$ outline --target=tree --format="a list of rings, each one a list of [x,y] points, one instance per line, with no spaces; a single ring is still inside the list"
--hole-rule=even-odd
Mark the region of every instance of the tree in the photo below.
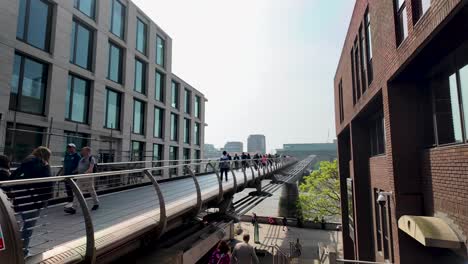
[[[319,169],[313,171],[310,175],[305,177],[303,183],[299,185],[300,191],[298,205],[305,219],[312,219],[316,218],[320,219],[323,217],[334,217],[341,214],[340,205],[340,189],[338,168],[336,159],[333,162],[325,161],[320,162]]]

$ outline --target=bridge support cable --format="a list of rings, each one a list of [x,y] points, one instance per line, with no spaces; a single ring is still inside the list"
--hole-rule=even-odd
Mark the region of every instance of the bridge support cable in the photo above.
[[[75,198],[78,202],[82,210],[83,216],[85,222],[86,242],[86,253],[84,263],[91,264],[96,263],[96,253],[95,242],[94,229],[90,211],[87,204],[83,194],[76,183],[72,178],[66,178],[65,181],[71,188]]]
[[[196,215],[201,212],[202,208],[202,200],[201,189],[198,180],[195,175],[193,171],[190,167],[189,165],[185,165],[185,168],[190,175],[191,175],[194,182],[197,194],[197,202],[195,210],[194,209],[195,215]]]
[[[209,165],[213,170],[216,175],[218,180],[219,190],[218,199],[218,203],[222,201],[223,199],[224,192],[222,184],[222,179],[220,175],[219,176],[219,172],[214,165],[210,162],[208,162],[206,167],[207,169]]]
[[[151,182],[153,186],[155,189],[158,199],[159,203],[160,217],[158,225],[155,236],[155,239],[159,239],[165,232],[167,225],[167,217],[165,200],[159,184],[149,169],[144,171],[144,173],[148,178]]]
[[[23,251],[19,227],[16,221],[15,214],[10,202],[6,194],[0,189],[0,223],[2,223],[2,227],[3,235],[2,240],[4,249],[0,253],[0,259],[6,263],[12,263],[23,264],[25,263],[23,255]],[[7,245],[4,245],[7,241],[11,242]]]

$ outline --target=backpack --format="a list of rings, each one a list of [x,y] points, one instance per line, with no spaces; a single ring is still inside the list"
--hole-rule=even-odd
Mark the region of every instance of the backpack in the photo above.
[[[96,159],[92,156],[89,157],[89,160],[90,164],[93,158],[94,158],[95,164],[94,162],[93,171],[92,173],[97,173],[98,171],[98,164]]]

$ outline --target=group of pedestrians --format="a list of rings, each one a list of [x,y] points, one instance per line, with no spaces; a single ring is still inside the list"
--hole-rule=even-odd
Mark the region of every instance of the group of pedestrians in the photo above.
[[[53,198],[54,188],[54,182],[45,182],[41,183],[21,184],[1,188],[12,202],[14,210],[17,214],[22,225],[20,230],[23,243],[24,254],[27,256],[31,236],[38,220],[41,215],[41,211],[47,207],[49,200]],[[47,147],[41,146],[33,150],[31,154],[24,159],[16,169],[11,169],[11,164],[9,158],[4,155],[0,155],[0,181],[19,180],[39,178],[46,178],[52,176],[50,164],[51,152]],[[96,160],[91,154],[91,149],[87,147],[82,148],[81,155],[77,153],[75,144],[71,143],[67,145],[67,150],[64,159],[63,169],[64,175],[74,175],[88,173],[92,173],[96,171]],[[94,178],[78,178],[76,182],[82,192],[89,192],[93,199],[93,205],[92,210],[97,210],[99,207],[99,201],[94,186]],[[69,214],[75,214],[77,205],[71,186],[66,183],[67,203],[63,211]]]
[[[227,151],[223,151],[221,156],[219,160],[219,165],[221,180],[225,175],[225,181],[228,181],[228,173],[231,168],[230,162],[234,159],[234,169],[239,170],[241,166],[245,168],[249,167],[250,161],[253,160],[253,165],[256,170],[259,168],[264,167],[268,165],[272,165],[275,162],[274,159],[280,157],[277,155],[267,154],[261,155],[257,153],[252,158],[249,152],[248,154],[244,152],[239,156],[236,152],[233,158]]]
[[[243,241],[236,244],[231,254],[230,253],[230,249],[228,245],[225,241],[220,241],[216,249],[212,254],[209,263],[210,264],[256,264],[260,263],[255,251],[254,247],[249,244],[250,236],[249,234],[243,234]]]

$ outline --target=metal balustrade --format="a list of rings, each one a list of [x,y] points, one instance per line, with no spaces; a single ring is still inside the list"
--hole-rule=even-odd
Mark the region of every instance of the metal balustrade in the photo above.
[[[249,160],[229,161],[230,169],[229,182],[221,179],[218,168],[221,161],[213,160],[177,161],[178,164],[160,166],[162,161],[130,162],[131,166],[135,165],[140,166],[131,169],[111,170],[118,166],[129,166],[129,163],[98,164],[100,169],[107,165],[109,170],[89,174],[18,180],[0,182],[0,222],[6,250],[0,251],[0,263],[95,263],[97,257],[132,241],[140,239],[147,234],[151,234],[151,238],[156,239],[169,230],[170,223],[183,216],[197,215],[209,204],[219,204],[227,197],[249,186],[253,186],[269,175],[296,162],[294,159],[272,158],[264,166],[257,160]],[[83,180],[96,185],[101,206],[98,211],[92,211],[86,199],[89,195],[82,187]],[[77,211],[75,215],[67,215],[63,211],[67,196],[67,184],[70,188],[68,194],[73,194]],[[169,179],[156,179],[157,171],[175,169],[183,171],[182,176]],[[139,176],[139,181],[128,180]],[[201,175],[196,172],[204,170]],[[175,161],[167,161],[168,165]]]

